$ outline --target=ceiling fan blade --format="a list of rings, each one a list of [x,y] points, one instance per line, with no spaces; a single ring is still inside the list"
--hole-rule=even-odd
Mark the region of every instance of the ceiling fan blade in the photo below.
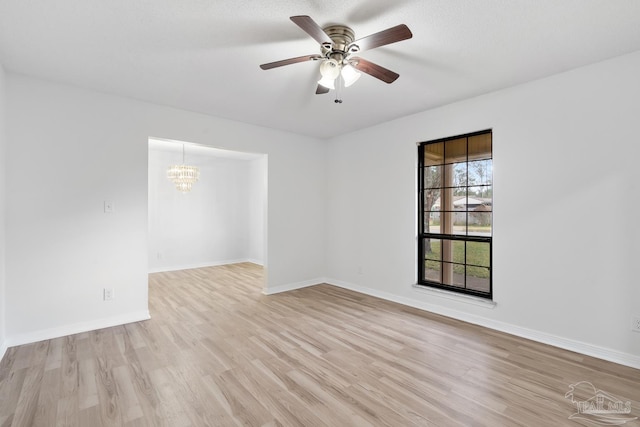
[[[327,88],[319,84],[317,87],[316,92],[314,93],[319,94],[324,94],[329,92],[330,91],[329,88]]]
[[[400,41],[412,38],[412,33],[406,25],[402,24],[395,26],[359,39],[352,43],[352,45],[357,45],[361,51],[368,50]]]
[[[400,75],[392,71],[381,66],[361,58],[353,58],[351,62],[352,66],[358,70],[374,77],[383,81],[384,82],[389,84],[395,81]]]
[[[312,55],[308,55],[277,61],[260,65],[260,69],[266,70],[296,63],[317,60],[323,57],[320,55],[314,54]]]
[[[331,44],[332,42],[328,35],[324,31],[311,17],[304,15],[299,16],[293,16],[289,18],[302,29],[319,43],[324,44],[326,43]]]

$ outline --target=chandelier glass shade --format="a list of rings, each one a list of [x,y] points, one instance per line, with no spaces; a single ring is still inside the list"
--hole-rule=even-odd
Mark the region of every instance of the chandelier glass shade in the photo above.
[[[183,145],[183,160],[182,164],[169,166],[167,170],[167,178],[174,183],[177,190],[186,193],[191,191],[193,184],[199,180],[200,172],[198,166],[184,165],[184,143]]]

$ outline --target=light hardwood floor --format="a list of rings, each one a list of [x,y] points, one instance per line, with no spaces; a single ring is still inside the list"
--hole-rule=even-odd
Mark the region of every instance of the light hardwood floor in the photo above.
[[[571,384],[585,381],[631,405],[631,417],[640,415],[640,371],[395,304],[328,285],[321,285],[270,296],[261,295],[262,269],[249,263],[150,275],[149,289],[151,320],[10,348],[0,364],[0,426],[98,426],[102,425],[227,426],[509,426],[578,426],[580,422],[568,419],[577,409],[565,396]],[[640,425],[637,419],[625,425]]]

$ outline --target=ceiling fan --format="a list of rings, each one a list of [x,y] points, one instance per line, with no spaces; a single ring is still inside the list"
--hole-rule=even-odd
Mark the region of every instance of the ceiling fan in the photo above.
[[[335,88],[335,83],[338,77],[342,76],[346,88],[357,80],[363,72],[389,84],[395,81],[400,75],[388,69],[359,57],[353,55],[359,52],[372,49],[411,38],[412,34],[408,27],[402,24],[387,29],[356,40],[352,29],[344,25],[332,25],[322,28],[309,16],[302,15],[289,17],[291,20],[320,44],[320,54],[312,54],[259,65],[261,69],[266,70],[296,63],[311,61],[321,61],[320,68],[321,78],[318,82],[316,94],[324,94]]]

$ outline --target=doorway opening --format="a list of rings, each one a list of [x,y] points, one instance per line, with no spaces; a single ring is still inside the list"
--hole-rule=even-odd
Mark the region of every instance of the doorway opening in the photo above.
[[[267,176],[268,160],[266,154],[241,152],[168,139],[149,138],[148,153],[148,272],[153,273],[249,262],[265,267],[263,290],[267,283]],[[166,177],[169,166],[183,163],[183,151],[185,164],[199,167],[200,173],[199,180],[193,184],[191,191],[183,193]]]

